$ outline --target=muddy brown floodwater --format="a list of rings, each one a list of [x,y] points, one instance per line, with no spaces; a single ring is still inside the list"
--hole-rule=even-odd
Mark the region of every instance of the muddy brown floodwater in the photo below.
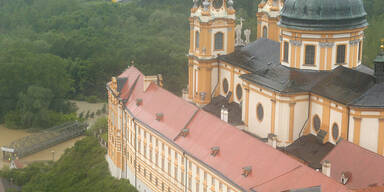
[[[19,160],[24,164],[28,164],[35,161],[45,161],[54,159],[55,161],[59,159],[66,149],[72,147],[76,142],[85,137],[79,137],[67,141],[58,145],[28,156]],[[0,125],[0,146],[6,146],[10,144],[14,141],[21,138],[33,134],[23,130],[15,130],[4,127],[4,125]],[[95,118],[90,118],[86,121],[91,125],[92,125],[98,117],[105,116],[105,114],[96,115],[97,111],[102,109],[105,103],[90,103],[79,101],[73,101],[78,107],[77,115],[83,112],[85,115],[88,111],[95,114]],[[9,164],[3,161],[2,154],[0,150],[0,170],[5,165],[9,166]],[[52,152],[52,151],[54,151],[54,156]]]
[[[52,151],[54,151],[54,161],[58,160],[65,151],[68,148],[72,147],[77,141],[82,139],[84,137],[78,137],[55,146],[39,152],[28,156],[21,159],[19,160],[25,165],[26,165],[35,161],[43,161],[52,160],[53,156]],[[33,134],[23,130],[17,130],[9,129],[5,127],[2,125],[0,125],[0,146],[5,146],[10,144],[14,141],[21,138]],[[3,161],[2,153],[0,151],[0,170],[4,166],[9,166],[9,164],[8,163]]]

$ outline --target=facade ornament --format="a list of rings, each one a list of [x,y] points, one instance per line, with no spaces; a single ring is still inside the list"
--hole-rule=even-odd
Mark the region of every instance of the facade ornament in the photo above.
[[[251,31],[250,29],[246,29],[245,28],[244,33],[246,39],[245,40],[245,44],[249,44],[250,43],[250,39]]]
[[[332,48],[333,47],[335,43],[333,42],[321,42],[319,43],[320,47],[325,48]]]
[[[294,46],[301,46],[302,45],[302,41],[300,40],[290,40],[290,44],[292,44]]]
[[[242,18],[240,18],[240,24],[236,25],[235,30],[236,35],[236,39],[235,42],[236,46],[243,45],[242,34],[242,28],[244,19]]]
[[[204,11],[208,11],[209,5],[210,7],[210,2],[208,0],[204,0],[203,4],[204,10]]]
[[[352,45],[356,45],[361,41],[358,39],[354,40],[349,41],[349,44]]]
[[[233,4],[234,4],[233,0],[228,0],[228,8],[233,9]]]

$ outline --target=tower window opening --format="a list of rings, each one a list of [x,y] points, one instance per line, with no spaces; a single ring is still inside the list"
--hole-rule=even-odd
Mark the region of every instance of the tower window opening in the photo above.
[[[314,65],[315,63],[315,46],[313,45],[306,45],[305,48],[305,64],[308,65]]]
[[[195,44],[195,48],[198,49],[199,47],[199,31],[196,31]]]
[[[361,53],[362,47],[362,43],[363,42],[359,41],[358,54],[358,60],[360,63],[361,59]]]
[[[263,36],[264,38],[268,38],[268,30],[266,26],[264,26],[263,29]]]
[[[288,62],[289,56],[289,43],[288,42],[284,42],[284,55],[283,60],[284,62]]]
[[[224,46],[223,45],[223,40],[224,34],[221,32],[219,32],[215,34],[215,39],[214,37],[215,41],[215,50],[222,50]]]
[[[337,59],[336,63],[339,64],[344,64],[345,62],[345,57],[346,45],[338,45],[337,48]]]

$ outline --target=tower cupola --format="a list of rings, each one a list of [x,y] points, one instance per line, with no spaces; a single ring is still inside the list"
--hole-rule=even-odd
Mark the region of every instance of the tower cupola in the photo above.
[[[384,81],[384,39],[382,39],[380,44],[380,48],[379,53],[374,61],[375,68],[375,72],[376,82],[379,83],[383,83]]]
[[[234,0],[194,0],[189,20],[190,22],[190,45],[188,57],[189,57],[189,87],[188,98],[195,103],[202,105],[209,104],[213,92],[214,86],[206,82],[211,82],[212,79],[217,79],[215,78],[218,68],[217,57],[220,55],[226,55],[234,52],[235,46],[235,40],[236,12],[233,7]]]
[[[364,37],[364,30],[368,25],[366,17],[367,15],[363,5],[362,0],[286,0],[281,11],[279,24],[281,31],[280,35],[281,45],[281,63],[286,66],[299,69],[320,70],[332,70],[340,66],[351,68],[355,68],[361,65],[362,52],[362,48]]]

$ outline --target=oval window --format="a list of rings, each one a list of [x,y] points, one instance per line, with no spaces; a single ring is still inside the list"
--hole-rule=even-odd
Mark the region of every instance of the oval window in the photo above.
[[[223,81],[223,90],[226,95],[228,92],[229,86],[228,81],[229,80],[225,79]]]
[[[264,113],[263,106],[260,104],[258,104],[257,107],[257,117],[259,121],[262,121],[263,119]]]
[[[238,100],[241,100],[242,98],[242,88],[240,84],[238,84],[236,88],[236,95]]]
[[[335,123],[334,122],[332,129],[332,135],[334,140],[337,140],[339,137],[339,128],[337,124]]]
[[[319,119],[318,115],[315,115],[313,119],[313,126],[316,132],[318,132],[320,130],[321,122],[320,117]]]

